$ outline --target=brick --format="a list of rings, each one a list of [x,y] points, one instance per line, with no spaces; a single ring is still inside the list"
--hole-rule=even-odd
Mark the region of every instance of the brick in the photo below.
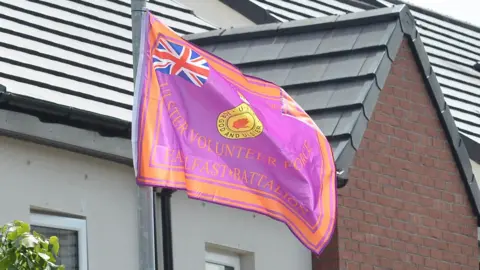
[[[338,259],[336,266],[313,269],[359,269],[363,270],[408,269],[469,270],[478,269],[478,255],[476,223],[468,198],[444,131],[411,51],[408,42],[403,42],[383,89],[380,93],[375,109],[369,122],[350,171],[350,183],[340,194],[346,197],[339,200],[339,217],[344,220],[338,223],[339,234]]]

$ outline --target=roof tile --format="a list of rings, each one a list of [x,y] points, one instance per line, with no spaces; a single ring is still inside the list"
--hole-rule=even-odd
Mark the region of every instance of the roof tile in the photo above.
[[[312,112],[311,117],[315,122],[321,129],[324,135],[327,136],[333,136],[336,128],[337,128],[338,124],[340,121],[343,114],[343,111],[339,110],[333,110],[335,111],[330,111],[318,113],[313,113]]]
[[[361,35],[359,35],[352,49],[357,49],[362,48],[369,47],[377,45],[382,45],[387,44],[390,37],[391,37],[397,23],[398,22],[383,22],[375,24],[370,25],[366,25],[362,27]]]
[[[313,55],[316,51],[323,37],[327,33],[324,31],[320,31],[318,32],[308,33],[304,33],[296,35],[289,36],[287,41],[285,45],[281,51],[279,55],[280,58],[285,58],[303,56]]]
[[[379,66],[383,59],[386,55],[386,51],[383,49],[384,50],[380,50],[367,53],[369,57],[366,57],[365,60],[362,65],[360,71],[359,69],[358,75],[376,74],[374,73],[376,73]]]
[[[366,63],[373,66],[374,64],[379,62],[378,59],[373,58],[378,52],[358,52],[356,53],[347,53],[337,57],[331,57],[327,69],[322,78],[324,80],[330,80],[342,78],[354,77],[359,75],[363,75],[368,74],[363,72],[365,64]]]
[[[258,77],[268,81],[270,81],[280,85],[284,85],[284,83],[291,70],[293,63],[283,63],[281,64],[277,64],[273,66],[268,65],[256,66],[251,66],[243,68],[242,71],[246,74]]]
[[[304,85],[300,85],[295,87],[286,88],[286,90],[289,94],[304,110],[309,111],[321,109],[325,108],[329,108],[328,104],[334,94],[335,95],[337,93],[337,89],[339,84],[331,84],[327,85],[317,84],[313,84],[308,86]]]
[[[326,58],[318,58],[316,59],[312,59],[300,61],[296,61],[293,65],[292,69],[288,75],[284,83],[288,85],[293,84],[316,82],[320,81],[320,79],[325,72],[329,64],[330,59]]]
[[[251,42],[250,40],[242,40],[244,41],[235,42],[217,43],[212,53],[213,53],[217,56],[226,60],[234,64],[243,62],[242,61],[242,60],[246,54]]]
[[[359,120],[360,117],[364,117],[363,112],[361,106],[358,106],[360,107],[351,110],[347,110],[343,111],[342,115],[333,134],[334,136],[345,135],[350,135],[354,127]],[[363,138],[363,131],[361,137]]]
[[[359,105],[363,103],[366,98],[372,84],[372,79],[366,80],[359,80],[349,81],[342,83],[333,83],[328,85],[336,90],[332,90],[333,93],[331,97],[328,101],[328,104],[324,107],[329,108],[340,107],[347,106],[355,104]]]
[[[352,49],[359,36],[361,32],[363,27],[359,26],[358,27],[344,28],[338,28],[330,30],[328,34],[325,35],[320,45],[317,49],[316,53],[323,53],[330,52],[343,51]]]
[[[335,160],[338,161],[340,156],[347,145],[348,144],[350,144],[350,140],[348,139],[331,139],[330,142],[331,147],[333,148],[333,152]]]
[[[246,62],[263,61],[267,60],[276,59],[279,55],[285,45],[287,41],[287,37],[283,36],[273,36],[271,37],[253,40],[247,50],[246,54],[242,60],[242,62]]]

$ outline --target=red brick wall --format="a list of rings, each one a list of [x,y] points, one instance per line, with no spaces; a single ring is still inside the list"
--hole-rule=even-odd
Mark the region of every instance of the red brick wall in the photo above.
[[[338,241],[333,241],[327,252],[333,253],[338,247],[339,261],[339,269],[357,270],[412,269],[478,269],[477,226],[466,192],[444,133],[407,41],[404,41],[397,56],[363,138],[352,168],[348,185],[339,191]],[[333,269],[324,265],[322,257],[314,261],[314,270]]]

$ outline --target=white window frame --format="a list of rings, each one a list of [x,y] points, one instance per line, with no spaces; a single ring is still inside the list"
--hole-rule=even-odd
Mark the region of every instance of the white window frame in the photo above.
[[[88,270],[87,235],[86,220],[82,219],[64,217],[52,215],[32,213],[30,216],[30,220],[32,225],[50,228],[77,231],[78,235],[78,250],[79,270]]]
[[[241,270],[240,267],[240,258],[239,256],[232,253],[223,252],[219,251],[208,251],[208,249],[205,253],[205,262],[208,263],[218,264],[224,266],[228,266],[232,267],[236,270]]]

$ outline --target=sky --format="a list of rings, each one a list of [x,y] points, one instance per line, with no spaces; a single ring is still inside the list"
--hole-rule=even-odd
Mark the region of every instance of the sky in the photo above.
[[[467,22],[476,26],[480,27],[480,16],[478,16],[478,10],[479,10],[476,6],[480,6],[477,0],[408,0],[404,1],[415,5],[423,7],[454,18],[463,21]]]

